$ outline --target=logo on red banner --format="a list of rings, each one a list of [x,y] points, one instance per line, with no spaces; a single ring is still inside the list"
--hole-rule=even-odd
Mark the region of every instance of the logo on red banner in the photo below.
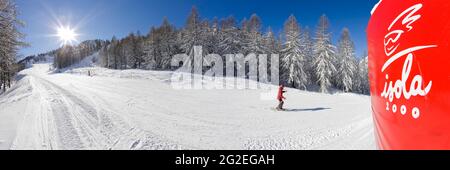
[[[424,6],[419,3],[407,9],[395,18],[387,29],[388,33],[385,35],[384,44],[384,48],[385,54],[388,58],[380,71],[385,74],[386,81],[381,96],[387,100],[386,105],[386,111],[390,111],[394,113],[400,113],[403,115],[410,113],[412,117],[416,119],[420,118],[420,108],[416,106],[409,108],[405,105],[401,105],[393,104],[394,101],[402,98],[406,100],[410,100],[417,96],[426,96],[432,90],[432,80],[428,82],[424,82],[422,75],[419,73],[411,73],[411,69],[414,62],[414,57],[425,57],[415,55],[414,52],[437,47],[437,45],[429,44],[424,44],[413,46],[403,49],[399,49],[399,45],[400,45],[404,36],[408,36],[408,32],[414,31],[414,23],[421,19],[420,9]],[[393,62],[403,62],[402,70],[395,70],[401,73],[401,79],[390,79],[389,73],[386,73],[386,69],[390,67]]]

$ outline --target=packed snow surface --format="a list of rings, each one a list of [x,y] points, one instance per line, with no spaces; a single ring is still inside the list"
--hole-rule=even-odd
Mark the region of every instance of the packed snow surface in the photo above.
[[[370,109],[370,100],[368,96],[342,93],[332,94],[325,94],[288,89],[286,105],[287,111],[280,112],[273,109],[278,103],[274,100],[261,100],[261,94],[269,91],[265,88],[254,90],[249,89],[205,90],[174,90],[170,84],[171,72],[132,70],[120,71],[91,66],[83,68],[74,68],[61,73],[52,73],[50,64],[41,63],[19,73],[15,86],[0,96],[0,149],[163,149],[304,149],[375,149],[373,125]],[[93,76],[88,76],[88,71]]]

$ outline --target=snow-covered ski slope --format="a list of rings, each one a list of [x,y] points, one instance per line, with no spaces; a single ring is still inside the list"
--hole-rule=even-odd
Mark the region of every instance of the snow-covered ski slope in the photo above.
[[[369,97],[355,94],[324,94],[288,89],[286,107],[290,111],[278,112],[273,110],[277,103],[275,100],[260,100],[260,95],[268,89],[252,90],[174,90],[169,83],[171,72],[144,71],[138,70],[117,71],[96,67],[81,68],[56,74],[49,72],[50,64],[41,63],[21,72],[14,87],[0,96],[0,149],[207,149],[356,149],[375,149],[374,136]],[[93,77],[87,76],[87,70],[91,70]]]

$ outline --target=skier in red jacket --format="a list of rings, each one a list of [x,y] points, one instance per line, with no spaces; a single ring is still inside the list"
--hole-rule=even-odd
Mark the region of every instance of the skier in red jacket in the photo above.
[[[282,95],[287,91],[284,91],[284,85],[280,85],[278,92],[277,100],[279,101],[279,104],[277,108],[275,109],[280,110],[284,110],[283,107],[284,103],[284,99],[287,99]]]

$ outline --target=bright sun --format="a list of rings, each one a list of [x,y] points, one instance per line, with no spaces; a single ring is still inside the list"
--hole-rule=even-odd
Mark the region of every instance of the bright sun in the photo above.
[[[58,28],[57,29],[57,35],[60,39],[60,40],[63,45],[72,44],[72,43],[77,41],[76,39],[77,35],[73,29],[68,26],[66,27],[62,26]]]

